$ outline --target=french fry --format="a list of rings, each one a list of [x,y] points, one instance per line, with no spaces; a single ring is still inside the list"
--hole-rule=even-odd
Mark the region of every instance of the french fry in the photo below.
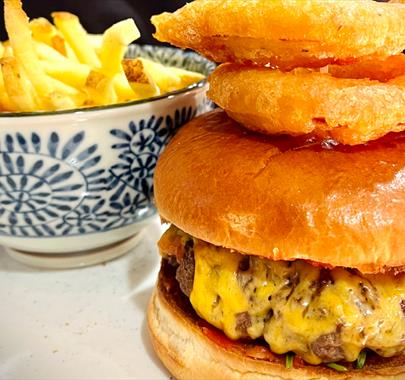
[[[56,92],[60,93],[60,94],[68,96],[75,97],[81,94],[82,100],[84,92],[66,84],[61,81],[58,80],[53,78],[50,78],[50,82],[51,81]]]
[[[144,62],[138,59],[124,59],[122,62],[122,66],[124,70],[125,74],[130,85],[135,94],[135,99],[141,99],[160,95],[160,90],[153,78],[145,68],[143,63]]]
[[[11,102],[7,93],[4,87],[0,87],[0,112],[16,112],[18,111],[15,107]]]
[[[0,68],[0,111],[3,112],[12,112],[17,111],[16,107],[12,104],[5,88],[2,71]]]
[[[26,110],[43,109],[57,109],[75,107],[75,103],[68,95],[56,92],[54,87],[57,82],[46,76],[36,53],[27,17],[22,9],[21,0],[5,0],[5,17],[6,27],[9,37],[11,46],[18,62],[23,70],[17,71],[18,67],[14,67],[14,74],[21,77],[20,88],[14,88],[9,84],[7,85],[5,73],[2,74],[5,78],[5,85],[11,101],[18,99],[23,102],[23,106]],[[34,103],[30,97],[33,91],[29,91],[29,85],[30,81],[39,97],[39,99],[34,96]],[[26,86],[26,96],[24,97],[17,91]],[[31,81],[24,80],[23,72],[27,74]],[[4,65],[6,72],[8,66]]]
[[[54,92],[50,94],[50,96],[56,110],[61,109],[68,109],[79,108],[83,106],[87,100],[87,95],[85,91],[77,89],[62,82],[58,80],[53,78],[48,78],[51,82],[54,89]]]
[[[16,58],[12,57],[5,57],[0,60],[1,67],[5,90],[6,90],[11,104],[14,109],[25,112],[32,112],[39,108],[35,100],[35,96],[32,95],[34,91],[30,82],[24,74]]]
[[[70,109],[82,107],[87,100],[87,96],[85,92],[77,89],[66,84],[56,79],[50,78],[55,91],[50,95],[52,100],[56,106],[56,109]]]
[[[50,97],[52,102],[55,106],[57,111],[58,110],[64,110],[73,109],[77,108],[77,106],[73,99],[71,99],[71,98],[56,92],[55,92],[50,95]]]
[[[89,66],[67,60],[65,61],[58,61],[54,62],[48,61],[41,61],[41,65],[47,75],[64,83],[78,89],[84,88],[88,76],[91,70]]]
[[[90,42],[95,50],[97,54],[102,44],[103,39],[103,35],[101,34],[92,34],[88,33],[88,37]]]
[[[67,57],[67,50],[65,41],[62,36],[56,35],[52,37],[51,42],[51,46],[60,53],[64,56]]]
[[[64,62],[68,61],[65,57],[56,50],[53,48],[42,42],[36,41],[34,41],[34,45],[36,53],[39,59],[42,60],[52,62]]]
[[[55,24],[75,53],[80,63],[87,64],[95,68],[100,67],[100,61],[91,43],[87,33],[81,24],[79,19],[77,16],[67,12],[55,12],[51,14]]]
[[[179,89],[187,87],[191,85],[204,79],[205,77],[203,74],[191,71],[186,70],[181,68],[173,67],[167,67],[167,69],[180,78],[181,83],[181,87],[177,88]]]
[[[117,102],[117,96],[115,92],[112,80],[108,77],[96,70],[91,70],[87,79],[85,88],[88,96],[87,105],[106,105],[113,104]]]
[[[50,23],[47,19],[41,17],[31,20],[29,24],[31,29],[33,38],[36,40],[44,43],[58,51],[61,54],[66,57],[73,60],[77,60],[77,59],[72,49],[66,42],[61,33],[57,30],[55,26]]]
[[[145,71],[152,77],[162,93],[170,92],[177,90],[182,87],[181,80],[178,75],[174,73],[162,64],[143,58],[137,58],[137,60],[141,62],[143,66]]]
[[[14,55],[13,51],[10,45],[4,45],[3,55],[1,56],[6,57],[13,57]]]
[[[2,45],[4,44],[0,42],[0,57],[3,57],[5,49],[4,45]]]
[[[46,18],[40,17],[41,18],[36,18],[29,21],[29,25],[34,39],[41,41],[49,45],[51,41],[51,38],[56,34],[55,29],[55,28]]]
[[[27,17],[22,8],[21,0],[4,0],[5,25],[9,36],[9,40],[15,56],[32,83],[37,93],[41,98],[42,102],[47,106],[50,100],[49,96],[53,91],[52,87],[41,67],[35,50]],[[52,103],[50,103],[50,107],[52,108]]]
[[[53,38],[59,34],[56,29],[47,19],[43,18],[37,18],[30,21],[29,24],[32,34],[33,38],[38,41],[40,41],[52,47],[56,50],[61,54],[65,56],[67,55],[64,40],[60,41],[60,39],[55,45],[53,42]]]
[[[132,42],[140,37],[140,34],[133,19],[126,19],[115,24],[105,31],[103,35],[102,44],[99,50],[99,54],[102,70],[105,75],[112,77],[118,73],[122,72],[121,62],[124,57],[128,45]]]
[[[0,86],[0,112],[17,112],[18,110],[11,102],[9,97],[5,89],[4,84],[2,85],[4,86]]]
[[[113,82],[114,88],[116,92],[118,99],[119,102],[125,102],[133,100],[138,98],[138,97],[133,90],[130,85],[126,76],[124,72],[122,71],[123,72],[119,74],[115,76],[114,75]]]

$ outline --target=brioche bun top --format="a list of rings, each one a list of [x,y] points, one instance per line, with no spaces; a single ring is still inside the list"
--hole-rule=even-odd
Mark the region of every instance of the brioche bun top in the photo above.
[[[182,128],[163,153],[157,165],[154,184],[156,204],[161,217],[193,236],[216,245],[275,260],[305,259],[325,265],[355,268],[364,273],[384,272],[393,268],[400,271],[405,264],[405,133],[395,134],[365,145],[352,147],[316,143],[308,137],[266,136],[247,131],[229,118],[223,111],[217,110],[192,121]]]

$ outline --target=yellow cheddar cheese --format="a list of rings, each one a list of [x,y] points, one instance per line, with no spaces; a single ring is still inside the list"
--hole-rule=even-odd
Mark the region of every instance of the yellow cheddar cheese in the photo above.
[[[220,329],[231,339],[264,337],[273,352],[283,354],[292,351],[300,355],[303,359],[312,364],[342,360],[355,361],[362,349],[367,348],[375,351],[380,355],[386,357],[405,353],[405,274],[391,274],[363,275],[357,271],[344,268],[324,269],[301,260],[289,262],[283,261],[272,261],[252,256],[245,256],[240,253],[212,245],[193,238],[193,246],[195,266],[194,279],[190,300],[193,307],[200,317]],[[182,237],[182,243],[186,240],[184,232],[180,232]]]

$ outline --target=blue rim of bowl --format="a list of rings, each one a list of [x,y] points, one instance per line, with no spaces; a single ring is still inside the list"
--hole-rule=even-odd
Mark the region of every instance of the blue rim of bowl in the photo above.
[[[207,83],[207,75],[204,79],[189,86],[184,88],[157,96],[143,99],[103,106],[86,107],[55,111],[46,111],[24,112],[15,112],[5,113],[7,112],[0,113],[0,119],[11,117],[13,118],[33,116],[49,116],[56,115],[54,116],[69,114],[79,114],[104,110],[110,110],[148,103],[175,97],[196,89],[203,88]],[[193,52],[188,52],[183,50],[170,47],[163,47],[162,48],[178,50],[183,53],[197,56],[201,59],[206,61],[207,65],[211,64],[215,67],[216,64],[203,57],[199,56]]]

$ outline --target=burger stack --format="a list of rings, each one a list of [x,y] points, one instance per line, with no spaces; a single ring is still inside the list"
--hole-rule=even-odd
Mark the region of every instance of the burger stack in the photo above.
[[[166,13],[153,18],[157,38],[180,47],[193,49],[221,64],[211,76],[209,95],[221,108],[196,119],[181,129],[159,160],[155,176],[155,199],[161,218],[172,225],[158,242],[163,263],[148,311],[148,324],[155,351],[168,369],[178,379],[234,379],[249,378],[272,379],[328,379],[405,378],[405,131],[405,60],[401,53],[405,48],[405,5],[352,0],[344,1],[196,0],[172,14]]]

